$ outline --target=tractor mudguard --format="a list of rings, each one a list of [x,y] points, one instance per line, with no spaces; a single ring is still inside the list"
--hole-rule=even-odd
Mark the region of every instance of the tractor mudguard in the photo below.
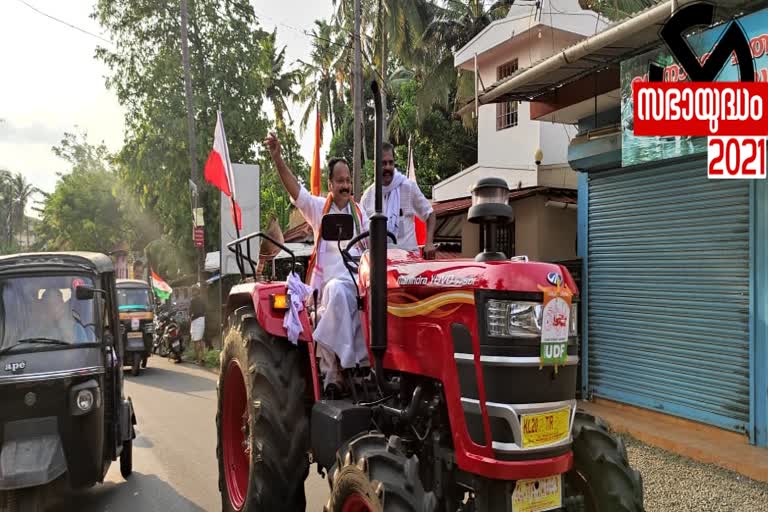
[[[285,294],[287,290],[285,282],[259,282],[257,283],[244,283],[233,287],[228,298],[227,311],[227,316],[239,307],[252,303],[258,324],[268,333],[276,337],[287,338],[287,333],[283,323],[286,311],[273,309],[271,297],[276,294]],[[305,342],[312,342],[312,332],[306,307],[299,314],[303,329],[298,340]]]
[[[10,422],[6,424],[4,430],[3,443],[0,449],[0,490],[11,490],[47,484],[59,477],[68,469],[63,450],[61,439],[58,432],[58,426],[56,417],[46,417]]]

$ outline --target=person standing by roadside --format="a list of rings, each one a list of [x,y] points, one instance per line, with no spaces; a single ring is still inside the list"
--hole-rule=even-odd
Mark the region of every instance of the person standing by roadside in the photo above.
[[[192,293],[192,299],[190,305],[190,331],[191,339],[193,344],[196,362],[201,366],[203,365],[203,358],[205,351],[204,341],[205,327],[205,304],[201,296],[201,292],[199,286],[194,286]]]

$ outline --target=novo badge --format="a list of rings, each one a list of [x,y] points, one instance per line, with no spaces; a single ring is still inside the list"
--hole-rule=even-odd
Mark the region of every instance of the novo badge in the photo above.
[[[17,362],[12,362],[6,363],[5,367],[5,371],[15,373],[19,373],[26,368],[26,361],[19,361]]]

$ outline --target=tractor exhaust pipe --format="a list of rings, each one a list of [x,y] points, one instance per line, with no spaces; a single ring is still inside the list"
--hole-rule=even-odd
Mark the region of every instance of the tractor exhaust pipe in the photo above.
[[[379,83],[375,79],[371,84],[371,89],[374,97],[375,113],[375,140],[374,153],[375,175],[375,210],[369,221],[369,225],[371,245],[370,253],[371,259],[371,281],[370,286],[371,294],[370,327],[371,350],[374,356],[377,381],[381,391],[385,392],[390,388],[386,384],[383,377],[383,360],[387,347],[387,246],[387,219],[383,212],[382,173],[383,113],[381,93]]]

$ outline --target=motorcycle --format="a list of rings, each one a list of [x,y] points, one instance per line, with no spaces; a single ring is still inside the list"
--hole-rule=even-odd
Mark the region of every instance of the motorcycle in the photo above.
[[[182,360],[182,356],[184,349],[183,337],[180,326],[175,320],[171,320],[167,325],[162,336],[161,346],[167,351],[166,356],[173,359],[179,364]]]

